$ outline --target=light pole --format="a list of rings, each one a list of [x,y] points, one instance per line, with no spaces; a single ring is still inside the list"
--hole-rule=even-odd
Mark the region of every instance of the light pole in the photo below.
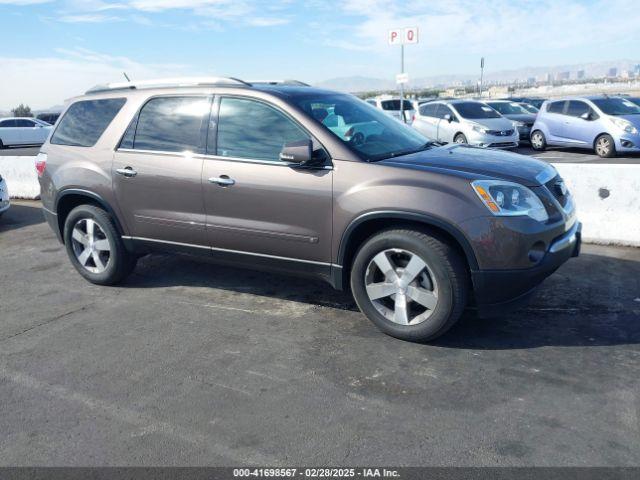
[[[484,57],[481,57],[481,61],[480,65],[481,69],[481,73],[479,87],[479,97],[482,98],[483,79],[484,61]]]
[[[406,122],[404,115],[404,83],[408,83],[408,76],[404,71],[404,44],[414,44],[418,43],[418,27],[408,27],[401,29],[393,29],[388,31],[388,43],[391,45],[400,45],[401,59],[400,70],[400,74],[396,75],[396,82],[399,86],[400,92],[400,119],[402,122]]]

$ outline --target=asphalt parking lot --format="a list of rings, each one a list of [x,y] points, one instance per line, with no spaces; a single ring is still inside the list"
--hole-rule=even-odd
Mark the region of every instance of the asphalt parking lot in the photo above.
[[[133,275],[122,287],[98,287],[85,282],[70,266],[65,252],[42,219],[38,202],[16,202],[0,221],[0,465],[337,465],[615,465],[640,465],[640,249],[585,245],[583,253],[547,280],[527,309],[501,318],[479,320],[470,312],[437,344],[425,345],[402,342],[379,333],[355,308],[351,298],[317,282],[217,266],[192,257],[155,255],[142,259]]]

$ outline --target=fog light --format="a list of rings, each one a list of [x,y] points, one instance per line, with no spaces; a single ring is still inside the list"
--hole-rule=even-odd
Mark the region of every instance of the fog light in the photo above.
[[[628,140],[622,140],[621,143],[622,146],[626,148],[630,148],[634,147],[634,143]]]

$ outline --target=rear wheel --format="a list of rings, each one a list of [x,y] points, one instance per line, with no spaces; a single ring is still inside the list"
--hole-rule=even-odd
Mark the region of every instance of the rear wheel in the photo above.
[[[539,130],[535,130],[531,135],[530,140],[532,148],[537,151],[543,151],[546,147],[546,139],[543,133]]]
[[[465,135],[461,133],[459,133],[455,136],[454,141],[455,143],[460,144],[466,144],[468,143],[467,139]]]
[[[403,229],[384,231],[369,239],[356,254],[351,273],[351,288],[356,302],[363,313],[385,333],[404,340],[417,341],[432,340],[446,332],[458,319],[466,304],[468,293],[468,276],[465,264],[457,251],[444,241],[420,231]]]
[[[66,218],[64,230],[64,238],[66,250],[72,264],[81,275],[92,283],[103,285],[111,285],[120,282],[135,268],[136,258],[127,252],[120,236],[117,231],[113,221],[107,212],[93,205],[80,205],[72,210]]]
[[[598,137],[595,142],[595,151],[599,157],[604,158],[610,158],[616,156],[615,144],[613,138],[607,134],[603,134]]]

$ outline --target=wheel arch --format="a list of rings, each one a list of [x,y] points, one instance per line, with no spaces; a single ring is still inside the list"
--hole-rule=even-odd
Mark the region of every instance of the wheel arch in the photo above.
[[[456,227],[445,220],[431,215],[421,213],[401,211],[377,211],[361,215],[352,221],[342,235],[337,256],[337,271],[332,282],[336,288],[343,289],[347,288],[350,269],[356,252],[361,244],[377,232],[391,228],[402,227],[411,227],[430,231],[446,239],[460,251],[469,269],[473,271],[478,269],[478,263],[474,251],[465,235]]]
[[[595,151],[596,143],[600,137],[601,137],[604,135],[611,137],[614,143],[614,148],[615,146],[615,138],[611,134],[606,131],[602,131],[594,136],[594,138],[592,142],[592,147]]]
[[[120,222],[114,210],[104,198],[94,192],[81,189],[70,188],[62,191],[57,195],[55,202],[55,210],[57,214],[57,218],[60,235],[64,243],[64,225],[67,217],[73,208],[83,204],[88,204],[97,206],[105,210],[112,218],[119,234],[123,235],[124,231]]]

